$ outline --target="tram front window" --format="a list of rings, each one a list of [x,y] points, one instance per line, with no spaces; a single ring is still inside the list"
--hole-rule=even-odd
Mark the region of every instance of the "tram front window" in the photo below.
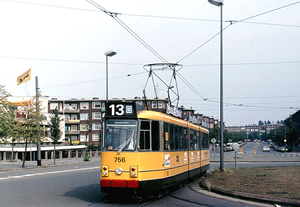
[[[132,151],[136,149],[137,135],[137,120],[107,120],[106,123],[105,135],[104,140],[104,144],[105,150],[111,150],[121,152],[122,150],[127,151]]]

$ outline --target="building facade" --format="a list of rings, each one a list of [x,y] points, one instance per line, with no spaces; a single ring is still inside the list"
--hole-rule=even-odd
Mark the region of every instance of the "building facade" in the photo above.
[[[265,133],[269,133],[273,130],[281,126],[284,126],[280,123],[276,124],[267,124],[261,125],[253,124],[242,126],[226,126],[225,129],[231,132],[240,132],[245,131],[247,135],[250,135],[248,134],[256,132],[259,133],[261,135]]]
[[[59,113],[64,117],[65,129],[65,137],[63,141],[66,144],[71,144],[75,145],[80,144],[88,144],[99,145],[100,140],[101,136],[102,123],[105,111],[105,104],[106,100],[95,97],[91,99],[76,99],[64,100],[53,98],[48,102],[49,113],[51,114],[56,107]],[[166,113],[168,109],[168,99],[145,99],[138,97],[133,98],[135,99],[113,99],[108,101],[131,101],[136,102],[139,106],[141,111],[144,109],[162,112]],[[186,110],[183,106],[179,107],[181,112],[181,116],[183,119],[190,120],[190,119],[197,120],[197,124],[201,125],[208,128],[213,128],[215,124],[220,122],[212,117],[208,117],[199,114],[195,114],[195,110],[191,108]]]

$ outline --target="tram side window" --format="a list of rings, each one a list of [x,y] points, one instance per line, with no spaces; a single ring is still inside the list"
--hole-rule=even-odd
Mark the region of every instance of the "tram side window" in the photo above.
[[[187,128],[185,128],[183,129],[184,143],[183,142],[184,146],[183,144],[185,150],[188,150],[189,142],[188,132]]]
[[[175,143],[174,138],[174,125],[172,124],[170,124],[169,138],[170,142],[170,148],[171,150],[175,150],[175,149],[174,146],[175,148],[174,141]]]
[[[139,145],[140,149],[145,150],[145,149],[150,150],[150,122],[148,121],[141,121],[140,136],[140,140]]]
[[[160,141],[159,136],[160,132],[159,127],[159,122],[157,121],[152,121],[152,126],[151,130],[152,134],[152,151],[159,151],[160,147]]]
[[[209,135],[206,133],[202,133],[203,137],[202,138],[202,149],[208,149],[209,148],[209,144],[208,141]]]
[[[198,131],[196,132],[197,144],[197,150],[200,150],[200,132]]]
[[[190,150],[195,150],[199,149],[196,147],[198,146],[196,132],[195,130],[190,129]]]
[[[184,148],[183,144],[184,144],[183,128],[184,127],[179,127],[178,130],[179,130],[178,135],[179,140],[178,147],[179,150],[183,150]]]
[[[169,151],[170,150],[169,139],[169,125],[168,123],[164,123],[164,149],[165,151]]]
[[[174,128],[174,146],[175,150],[179,150],[179,126],[175,125]]]

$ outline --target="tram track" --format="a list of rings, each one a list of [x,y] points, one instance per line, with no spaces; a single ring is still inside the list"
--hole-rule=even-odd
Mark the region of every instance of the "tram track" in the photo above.
[[[193,200],[186,199],[181,197],[185,195],[180,194],[181,196],[176,195],[176,192],[174,195],[174,191],[175,192],[181,189],[186,193],[183,194],[189,194],[191,193],[186,191],[194,191],[190,185],[192,183],[196,182],[198,181],[193,181],[187,184],[185,184],[181,185],[176,188],[175,188],[161,192],[151,196],[143,198],[139,197],[131,197],[131,198],[124,196],[116,198],[117,197],[110,197],[110,195],[108,195],[104,196],[102,201],[98,203],[90,205],[88,206],[90,207],[105,206],[122,206],[127,205],[125,206],[139,207],[152,206],[161,205],[156,203],[158,200],[158,203],[160,199],[173,199],[178,200],[173,203],[178,203],[179,200],[180,202],[180,206],[198,206],[213,207],[210,205]]]

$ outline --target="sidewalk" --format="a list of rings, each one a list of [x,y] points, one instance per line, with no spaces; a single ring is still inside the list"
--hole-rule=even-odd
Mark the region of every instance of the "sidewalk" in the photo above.
[[[62,159],[56,159],[56,165],[54,165],[54,160],[50,160],[50,159],[41,161],[41,166],[37,166],[37,161],[27,161],[25,162],[25,166],[24,168],[20,167],[22,166],[22,161],[19,160],[14,162],[7,161],[0,161],[0,171],[11,171],[27,169],[40,168],[57,166],[70,165],[80,164],[87,163],[87,161],[83,161],[83,158],[73,158],[67,159],[69,158],[66,158]],[[99,169],[100,167],[101,156],[97,157],[92,157],[90,161],[88,162],[98,162],[99,164]]]
[[[256,154],[248,152],[237,152],[236,154],[236,158],[238,162],[300,162],[300,153],[298,152],[291,152],[281,153],[276,155],[268,154],[270,153],[266,152],[263,154]],[[224,152],[224,162],[234,162],[235,160],[235,151],[232,151],[228,152]],[[210,152],[210,161],[213,162],[219,162],[220,160],[220,154],[216,152]]]

